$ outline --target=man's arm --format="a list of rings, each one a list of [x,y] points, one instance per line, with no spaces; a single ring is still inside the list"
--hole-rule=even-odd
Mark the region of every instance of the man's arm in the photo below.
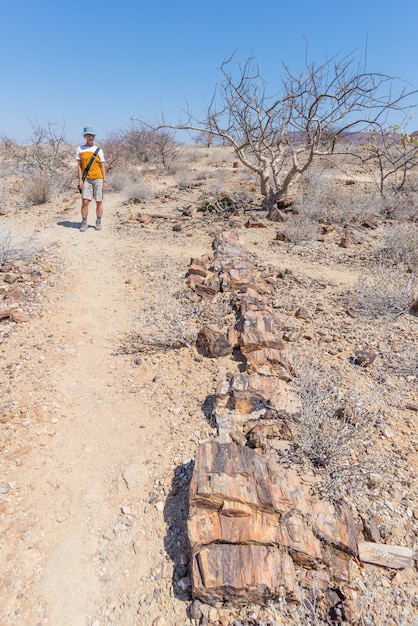
[[[104,183],[103,181],[104,188],[105,186],[107,187],[106,175],[106,171],[105,164],[104,162],[100,162],[100,167],[102,174]]]
[[[83,186],[83,179],[82,181],[83,172],[81,166],[81,161],[79,160],[77,160],[78,172],[78,184],[80,188]]]

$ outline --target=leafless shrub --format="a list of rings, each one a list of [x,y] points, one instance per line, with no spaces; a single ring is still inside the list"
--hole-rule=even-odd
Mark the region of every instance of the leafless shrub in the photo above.
[[[253,201],[251,196],[250,196],[244,192],[237,192],[230,194],[221,194],[217,196],[208,196],[203,198],[200,202],[196,210],[200,212],[219,213],[223,213],[236,214],[243,211],[251,206]]]
[[[148,127],[142,123],[137,124],[132,124],[128,130],[120,131],[113,131],[102,143],[110,171],[124,164],[131,164],[136,165],[149,162],[161,164],[164,169],[168,170],[172,164],[179,156],[179,152],[177,143],[171,131],[165,130],[156,130]]]
[[[46,203],[53,197],[52,182],[50,175],[44,172],[33,174],[29,180],[28,180],[24,189],[24,197],[26,205],[33,206],[41,205]]]
[[[303,215],[298,215],[293,217],[283,225],[282,229],[292,243],[299,243],[315,239],[320,235],[320,227],[317,222]]]
[[[354,485],[363,483],[375,462],[372,455],[368,455],[368,443],[381,408],[382,398],[382,389],[376,390],[371,383],[352,368],[344,370],[328,366],[313,358],[309,359],[306,355],[296,354],[294,363],[298,388],[302,406],[301,417],[298,427],[298,443],[300,451],[316,467],[324,467],[328,476],[324,480],[324,487],[337,496],[343,494]]]
[[[357,225],[361,224],[365,216],[379,216],[382,211],[382,205],[381,198],[375,193],[367,192],[357,184],[347,186],[341,181],[335,179],[335,171],[332,178],[324,175],[323,169],[315,168],[305,174],[299,187],[299,191],[294,206],[301,214],[312,220],[325,220],[340,225],[352,224]]]
[[[353,308],[356,313],[368,317],[387,316],[399,314],[408,308],[416,296],[418,288],[417,275],[409,272],[401,265],[393,267],[383,263],[379,263],[372,267],[364,274],[360,276],[354,288],[353,294]]]
[[[211,170],[208,168],[204,168],[196,171],[196,180],[200,181],[202,180],[206,180],[212,176],[212,170]]]
[[[11,229],[2,229],[0,233],[0,266],[11,257],[12,243],[12,234]]]
[[[176,172],[175,177],[176,182],[177,186],[180,190],[184,190],[193,187],[197,179],[196,173],[186,169],[182,168]]]
[[[403,264],[410,268],[414,269],[418,269],[418,224],[407,222],[402,223],[395,223],[386,228],[384,245],[379,254],[382,261],[390,261],[390,263]]]
[[[46,202],[55,194],[70,189],[74,178],[74,171],[71,165],[69,146],[64,134],[64,128],[56,124],[50,123],[44,126],[32,122],[32,134],[28,142],[21,145],[14,144],[9,140],[3,143],[2,151],[3,161],[11,172],[15,173],[22,177],[25,184],[23,193],[25,204],[42,204]]]
[[[19,259],[27,261],[32,259],[36,251],[35,247],[30,242],[31,238],[31,234],[26,232],[21,232],[17,234],[11,227],[6,227],[1,229],[0,234],[0,265],[9,262],[19,260]]]
[[[107,174],[108,186],[109,191],[114,192],[120,192],[125,190],[129,188],[134,183],[138,184],[139,174],[136,169],[130,168],[124,168],[116,168],[111,170],[109,174]]]
[[[156,284],[148,301],[142,302],[134,322],[135,336],[133,343],[139,351],[146,349],[160,350],[183,347],[189,347],[195,342],[197,335],[196,321],[199,315],[199,304],[189,299],[187,292],[175,285],[174,281],[169,274],[164,274]]]
[[[359,626],[418,626],[418,619],[414,605],[416,601],[413,590],[394,588],[388,592],[387,587],[383,587],[383,581],[388,582],[386,577],[379,578],[376,574],[364,571],[362,576],[357,578],[353,581],[358,589],[358,622]],[[321,591],[314,589],[309,592],[302,588],[300,590],[302,602],[300,604],[294,603],[288,603],[282,597],[277,604],[270,603],[267,608],[269,622],[263,622],[263,626],[277,626],[283,623],[283,616],[286,620],[286,624],[294,626],[327,626],[336,623],[330,616],[324,614],[324,606],[321,607]]]
[[[155,195],[153,190],[147,185],[143,183],[139,182],[135,184],[131,183],[130,187],[126,190],[125,195],[125,203],[127,204],[138,201],[149,201],[154,199]]]

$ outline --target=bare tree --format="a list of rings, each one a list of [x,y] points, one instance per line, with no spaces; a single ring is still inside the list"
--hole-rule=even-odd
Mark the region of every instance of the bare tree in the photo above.
[[[102,143],[105,152],[109,167],[109,171],[127,163],[136,164],[140,164],[148,162],[153,162],[161,164],[165,169],[169,168],[176,156],[177,143],[175,139],[174,134],[165,129],[153,129],[141,122],[137,123],[133,122],[127,130],[113,131]]]
[[[418,138],[403,131],[396,124],[388,127],[377,127],[371,132],[364,133],[356,150],[350,152],[359,160],[362,166],[369,174],[384,203],[388,207],[389,201],[387,191],[399,192],[404,188],[409,172],[418,166]]]
[[[250,58],[242,64],[234,63],[234,56],[221,65],[222,79],[217,87],[203,120],[197,120],[189,110],[184,124],[173,126],[162,124],[158,126],[194,131],[222,139],[232,146],[239,160],[259,177],[261,193],[264,197],[264,206],[270,207],[279,200],[309,167],[316,158],[335,156],[339,149],[339,139],[348,134],[378,127],[385,123],[386,115],[390,112],[404,109],[410,93],[401,85],[395,94],[398,80],[384,74],[365,71],[365,63],[359,63],[352,55],[341,58],[334,57],[318,65],[306,59],[304,69],[297,75],[284,63],[278,94],[271,96],[267,94],[265,82],[254,59]]]

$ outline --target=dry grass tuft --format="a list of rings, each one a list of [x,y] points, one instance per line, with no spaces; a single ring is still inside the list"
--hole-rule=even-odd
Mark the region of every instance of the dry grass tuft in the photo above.
[[[409,309],[418,292],[418,284],[417,275],[408,271],[404,266],[389,266],[379,262],[376,266],[372,267],[364,274],[360,276],[354,289],[354,296],[353,309],[357,314],[375,319],[379,316],[391,316],[399,314]]]
[[[367,481],[367,475],[378,470],[377,462],[369,453],[369,441],[379,416],[382,404],[382,389],[376,389],[369,380],[351,366],[339,369],[314,359],[310,359],[305,355],[297,354],[294,361],[298,390],[302,404],[302,411],[297,433],[299,450],[315,467],[326,469],[327,476],[324,480],[324,490],[337,497],[343,495],[354,486]]]
[[[195,343],[197,336],[197,322],[200,312],[200,305],[189,298],[190,293],[175,283],[168,273],[163,273],[162,277],[156,284],[147,301],[142,303],[134,320],[134,332],[131,338],[132,351],[152,350],[156,351],[184,347],[189,347]]]

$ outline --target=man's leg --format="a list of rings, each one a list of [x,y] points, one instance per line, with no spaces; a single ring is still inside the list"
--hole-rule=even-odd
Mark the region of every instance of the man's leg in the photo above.
[[[89,208],[89,200],[84,198],[82,200],[81,215],[82,213],[82,222],[80,228],[80,232],[84,232],[88,229],[88,225],[87,221]]]
[[[87,199],[83,198],[82,201],[81,213],[83,219],[87,219],[88,215],[89,207],[89,202],[91,202]]]

